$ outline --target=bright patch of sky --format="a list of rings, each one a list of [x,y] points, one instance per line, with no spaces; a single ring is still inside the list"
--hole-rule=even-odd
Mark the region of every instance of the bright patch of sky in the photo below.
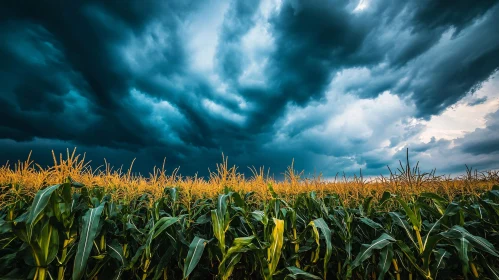
[[[167,29],[165,29],[161,22],[153,22],[149,24],[144,32],[138,36],[134,34],[130,34],[128,42],[121,50],[123,54],[123,58],[127,63],[132,71],[140,73],[149,70],[160,61],[167,62],[168,58],[164,55],[172,51],[172,36]]]
[[[369,0],[359,0],[359,2],[357,6],[355,7],[354,12],[360,12],[366,9],[367,7],[368,9],[369,4]]]
[[[223,22],[225,12],[229,6],[229,1],[209,0],[203,2],[203,3],[199,10],[190,16],[185,26],[187,46],[192,67],[201,72],[209,72],[213,71],[215,53],[221,26]]]
[[[462,99],[454,105],[449,107],[441,114],[433,117],[428,121],[420,122],[426,126],[420,136],[420,141],[429,142],[431,138],[451,140],[464,136],[467,132],[471,132],[478,128],[484,128],[487,115],[499,110],[499,74],[496,73],[487,81],[483,85],[480,89],[473,93],[469,93]],[[483,100],[483,103],[473,105],[478,100]]]
[[[240,125],[243,125],[245,121],[245,117],[232,111],[229,109],[208,99],[203,99],[202,102],[203,105],[209,114],[211,114],[222,117],[229,121],[234,122]]]

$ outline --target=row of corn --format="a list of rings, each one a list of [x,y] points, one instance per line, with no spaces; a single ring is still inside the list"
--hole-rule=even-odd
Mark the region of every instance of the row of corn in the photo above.
[[[0,279],[229,279],[499,279],[499,185],[479,194],[462,194],[449,201],[447,197],[433,193],[421,193],[408,199],[386,192],[378,199],[363,197],[346,205],[343,200],[333,193],[317,196],[314,191],[284,198],[279,196],[269,184],[269,199],[255,199],[255,192],[244,193],[226,188],[218,197],[186,200],[187,192],[175,187],[166,187],[161,198],[155,199],[147,193],[128,201],[115,200],[105,188],[94,187],[88,188],[69,179],[64,183],[40,189],[33,198],[19,199],[0,208]],[[16,186],[7,186],[1,192],[8,192]]]

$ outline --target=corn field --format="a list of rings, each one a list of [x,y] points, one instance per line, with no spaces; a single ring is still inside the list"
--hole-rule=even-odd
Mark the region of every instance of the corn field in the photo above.
[[[252,168],[253,176],[247,179],[233,167],[229,168],[226,157],[209,178],[181,177],[175,170],[168,176],[163,168],[157,168],[147,177],[113,169],[106,163],[102,169],[92,170],[89,164],[73,151],[64,158],[54,156],[54,166],[45,169],[29,160],[12,165],[6,164],[0,171],[0,279],[397,279],[499,279],[499,175],[493,171],[482,173],[466,167],[466,174],[457,178],[438,176],[434,172],[421,173],[418,164],[411,168],[409,158],[388,176],[367,180],[360,176],[340,176],[325,181],[320,175],[311,179],[289,167],[281,182],[268,176],[264,169]]]

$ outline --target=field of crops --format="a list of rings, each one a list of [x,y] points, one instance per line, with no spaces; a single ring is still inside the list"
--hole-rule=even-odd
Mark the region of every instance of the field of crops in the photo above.
[[[398,168],[389,170],[390,176],[366,180],[361,176],[338,176],[333,180],[325,180],[320,176],[305,178],[291,167],[285,172],[285,179],[279,181],[268,176],[265,169],[252,169],[254,175],[247,178],[234,167],[229,167],[226,157],[209,178],[185,177],[156,168],[149,176],[134,175],[131,171],[114,170],[107,164],[95,170],[80,156],[68,152],[67,156],[54,157],[54,166],[44,169],[29,160],[0,168],[0,279],[405,279],[499,279],[499,174],[493,171],[481,173],[468,168],[463,176],[456,178],[437,176],[435,172],[423,173],[418,166],[411,167],[407,158]]]

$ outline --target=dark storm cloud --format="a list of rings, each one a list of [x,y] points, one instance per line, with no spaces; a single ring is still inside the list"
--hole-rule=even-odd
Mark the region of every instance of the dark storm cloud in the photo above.
[[[285,105],[291,102],[300,105],[306,105],[310,100],[319,99],[323,96],[325,88],[329,83],[332,74],[342,68],[358,64],[367,60],[359,50],[368,31],[365,23],[354,19],[346,8],[346,2],[332,3],[307,1],[299,3],[287,1],[282,4],[281,10],[270,19],[275,40],[276,49],[270,56],[270,64],[266,70],[269,76],[269,82],[266,89],[240,88],[247,99],[258,104],[258,108],[252,120],[255,126],[263,126],[274,121],[282,112]]]
[[[295,157],[298,167],[310,172],[315,168],[331,173],[342,169],[353,170],[363,165],[375,175],[394,159],[371,141],[388,139],[387,148],[399,146],[422,130],[410,126],[406,120],[400,120],[400,134],[379,138],[375,132],[395,125],[370,120],[368,116],[360,119],[376,127],[351,128],[355,123],[346,123],[340,132],[348,131],[337,138],[319,133],[328,119],[349,104],[327,100],[327,91],[341,89],[340,95],[378,101],[375,105],[414,103],[414,117],[427,119],[441,112],[481,86],[499,67],[499,7],[496,1],[443,1],[370,1],[367,10],[355,11],[357,2],[341,1],[283,1],[280,7],[263,17],[261,9],[267,2],[231,1],[226,9],[213,17],[224,17],[218,32],[212,70],[209,74],[193,71],[186,29],[195,13],[206,4],[199,1],[130,1],[117,3],[109,1],[34,2],[5,1],[0,4],[0,81],[2,85],[0,100],[0,135],[3,158],[19,158],[16,153],[38,145],[37,155],[52,144],[60,150],[77,145],[87,152],[128,162],[132,156],[144,161],[143,167],[161,163],[165,155],[172,166],[181,165],[186,174],[205,169],[204,163],[218,160],[222,151],[231,156],[240,165],[265,165],[277,171],[284,169]],[[459,151],[476,155],[496,150],[494,143],[477,142],[484,132],[490,136],[495,128],[494,115],[483,130],[477,130],[468,136]],[[244,42],[259,23],[269,33],[270,47],[259,52],[257,61],[251,61]],[[328,103],[331,108],[313,111],[303,120],[285,126],[293,111]],[[251,65],[257,65],[264,83],[241,82]],[[413,147],[419,152],[448,148],[439,140]],[[380,98],[385,90],[400,97],[397,102]],[[354,71],[355,82],[338,79],[346,71]],[[394,118],[409,117],[398,111],[386,114]],[[469,103],[470,107],[487,101],[486,97]],[[385,113],[375,110],[373,119]],[[355,71],[368,72],[362,78]],[[213,83],[223,84],[225,91]],[[348,115],[346,119],[354,119],[357,115]]]
[[[487,117],[486,128],[479,128],[472,132],[466,135],[465,139],[459,139],[457,143],[462,142],[461,149],[463,152],[475,155],[499,153],[499,111],[494,112],[496,113],[491,114]]]
[[[462,46],[452,46],[453,50],[449,49],[449,53],[445,54],[444,53],[431,55],[435,60],[432,66],[412,70],[411,72],[415,74],[415,79],[408,88],[414,93],[414,99],[420,112],[419,116],[428,118],[430,116],[441,112],[447,107],[452,105],[469,92],[477,90],[488,77],[498,69],[499,61],[499,36],[496,31],[496,26],[499,25],[499,10],[497,6],[490,13],[481,25],[479,30],[465,37],[466,41],[462,40]],[[477,48],[477,42],[480,42],[481,48]]]
[[[415,8],[414,16],[412,21],[417,29],[424,29],[429,28],[434,29],[442,27],[447,27],[451,26],[455,27],[458,31],[469,25],[473,20],[485,14],[490,8],[496,4],[496,1],[484,0],[474,1],[473,4],[465,0],[459,0],[450,2],[444,1],[438,1],[424,0],[413,3],[413,8]]]
[[[385,90],[404,95],[411,95],[418,108],[418,117],[428,118],[443,111],[471,91],[478,89],[485,80],[499,68],[499,36],[496,31],[496,27],[499,23],[499,9],[496,1],[480,1],[471,7],[467,1],[414,1],[406,2],[405,6],[387,11],[383,4],[378,4],[375,11],[370,14],[375,17],[379,14],[387,15],[382,20],[368,19],[372,24],[367,40],[373,52],[386,56],[388,60],[379,60],[375,63],[386,62],[381,71],[373,69],[371,80],[349,90],[364,97],[376,96]]]
[[[372,79],[347,90],[363,97],[374,97],[387,90],[404,95],[412,95],[418,109],[418,117],[428,118],[455,103],[467,93],[476,89],[496,70],[499,64],[499,39],[495,26],[499,25],[497,1],[480,1],[470,9],[462,0],[458,3],[425,1],[386,3],[373,3],[373,10],[361,15],[352,15],[352,2],[340,1],[334,3],[323,1],[284,1],[281,10],[270,19],[276,47],[274,52],[270,54],[270,65],[265,69],[270,78],[265,88],[242,87],[238,90],[249,100],[255,102],[258,108],[251,119],[256,127],[264,127],[280,116],[285,105],[291,102],[302,106],[313,100],[320,100],[324,95],[324,91],[334,75],[344,69],[354,67],[369,67],[373,73]],[[447,31],[453,28],[453,36],[458,36],[462,30],[479,20],[483,20],[476,33],[469,35],[456,46],[449,46],[433,54],[422,55],[437,45]],[[371,68],[382,63],[388,63],[379,71]],[[393,36],[386,43],[386,36],[391,32],[399,32]],[[476,42],[481,42],[482,49],[477,49]],[[413,61],[420,57],[420,61]]]
[[[165,155],[175,163],[201,149],[217,146],[212,134],[230,129],[223,120],[213,124],[205,116],[205,109],[197,102],[203,97],[210,97],[212,90],[203,80],[187,73],[184,48],[178,25],[196,6],[182,1],[174,2],[152,2],[146,6],[134,1],[120,5],[112,5],[108,2],[73,2],[68,5],[51,5],[42,1],[31,7],[18,3],[6,3],[2,18],[2,60],[1,66],[4,93],[0,97],[5,108],[1,113],[1,137],[21,141],[28,141],[37,138],[68,140],[68,146],[77,145],[85,147],[100,146],[134,151],[140,157],[151,157],[160,162]],[[151,106],[159,106],[166,100],[177,113],[173,116],[166,114],[154,122],[149,120],[158,117]],[[179,140],[174,142],[162,136],[168,128]],[[161,147],[162,153],[154,153],[155,147]],[[135,87],[137,94],[131,95]],[[83,149],[90,152],[94,148]]]
[[[112,47],[113,43],[120,42],[126,37],[120,24],[125,24],[139,30],[146,23],[147,15],[154,11],[153,6],[148,12],[133,6],[127,9],[116,6],[117,10],[110,11],[90,2],[79,4],[75,2],[65,5],[54,5],[41,1],[28,7],[18,2],[9,2],[2,12],[10,26],[15,26],[17,32],[25,32],[26,37],[38,36],[38,38],[28,38],[24,42],[21,38],[19,43],[28,45],[28,50],[16,49],[15,44],[3,52],[20,51],[18,59],[22,61],[14,66],[2,63],[3,71],[9,73],[11,68],[29,72],[17,76],[12,93],[17,97],[19,108],[11,107],[12,113],[17,120],[3,125],[15,129],[22,129],[33,136],[70,140],[74,140],[78,143],[114,146],[139,146],[154,143],[154,137],[140,137],[136,135],[151,135],[147,128],[139,124],[136,117],[128,112],[121,104],[121,98],[128,89],[127,84],[129,76],[121,67],[120,58],[113,54]],[[77,112],[66,112],[72,109],[62,104],[61,99],[73,88],[84,102],[88,102],[87,114],[94,118],[94,122],[84,117],[77,120],[86,124],[86,131],[74,131],[67,119],[68,115],[81,114]],[[38,49],[36,44],[52,44],[61,57],[50,57],[50,53],[42,50],[37,53],[46,61],[39,66],[29,59],[33,54],[31,48]],[[46,103],[44,113],[39,116],[31,116],[22,100],[31,100],[31,104],[39,104],[37,98]],[[60,79],[71,78],[64,73],[73,72],[77,73],[74,84],[62,86]],[[25,122],[31,123],[32,131],[22,127]],[[56,98],[59,108],[46,107],[54,105]],[[116,18],[116,23],[111,21],[113,14]],[[98,15],[108,18],[99,20]],[[58,73],[55,81],[53,73]],[[26,23],[34,27],[26,26]]]
[[[132,149],[137,150],[145,146],[164,144],[158,141],[160,131],[150,123],[141,121],[142,117],[150,113],[146,107],[142,111],[125,100],[137,76],[127,68],[119,47],[136,34],[142,34],[151,21],[159,16],[166,18],[161,27],[175,34],[178,18],[191,8],[183,2],[174,3],[152,2],[147,6],[135,1],[110,6],[110,2],[74,2],[57,5],[41,1],[28,6],[18,2],[4,2],[2,12],[2,34],[1,63],[2,78],[4,86],[2,98],[6,108],[2,111],[2,137],[18,140],[29,140],[35,137],[52,139],[71,140],[73,144],[94,145]],[[162,52],[170,64],[169,70],[173,72],[182,67],[183,49],[179,46],[173,46],[172,49]]]
[[[396,51],[393,61],[394,65],[402,65],[425,52],[438,42],[444,32],[450,28],[454,28],[453,36],[457,36],[461,30],[469,26],[477,19],[481,17],[493,7],[496,3],[495,1],[484,0],[475,2],[471,6],[469,1],[463,0],[449,2],[447,1],[438,1],[425,0],[421,1],[415,1],[407,3],[406,10],[410,11],[408,15],[409,20],[404,24],[404,29],[411,31],[411,37],[409,41],[404,43],[403,47]]]
[[[222,77],[230,82],[234,82],[233,80],[240,76],[243,70],[243,60],[245,59],[245,55],[240,47],[242,36],[244,36],[254,24],[254,16],[259,7],[259,1],[232,1],[224,17],[224,21],[221,30],[220,38],[217,53],[217,57],[218,67]]]

